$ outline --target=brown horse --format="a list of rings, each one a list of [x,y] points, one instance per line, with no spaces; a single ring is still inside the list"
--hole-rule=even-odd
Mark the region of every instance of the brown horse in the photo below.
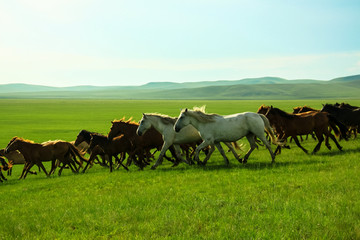
[[[72,169],[71,165],[74,157],[77,156],[83,161],[87,161],[80,153],[75,146],[67,142],[61,141],[51,141],[43,143],[44,144],[35,143],[32,141],[17,137],[14,137],[9,143],[5,150],[5,154],[6,153],[17,150],[24,156],[25,160],[25,164],[20,179],[25,179],[28,172],[31,168],[35,164],[41,168],[45,173],[48,177],[50,174],[46,170],[42,162],[47,161],[52,161],[52,167],[50,173],[54,173],[56,166],[54,161],[59,160],[63,165],[61,170],[68,164]],[[81,166],[81,162],[77,163]],[[61,174],[61,171],[58,172]],[[75,171],[74,169],[71,170]]]
[[[128,171],[127,167],[123,165],[122,161],[118,159],[117,155],[123,153],[128,153],[129,157],[133,157],[133,146],[129,140],[122,135],[114,138],[110,141],[107,137],[100,134],[91,134],[90,148],[93,149],[98,146],[102,149],[102,151],[98,149],[95,150],[97,151],[93,151],[89,159],[89,161],[83,171],[84,172],[89,164],[91,162],[94,160],[97,154],[103,154],[103,153],[109,157],[110,172],[112,172],[113,166],[112,157],[116,157],[115,158],[118,164]]]
[[[81,130],[77,136],[77,137],[74,144],[78,148],[83,145],[84,146],[82,151],[84,151],[85,150],[90,156],[92,152],[92,148],[90,148],[91,133],[92,134],[99,134],[99,133],[87,131],[88,130]],[[98,152],[98,153],[95,158],[95,159],[100,165],[108,167],[107,163],[105,162],[108,160],[106,156],[103,153],[103,155]],[[98,156],[99,154],[102,159],[102,162],[100,162],[97,156]]]
[[[25,164],[25,160],[23,155],[18,151],[12,151],[8,153],[5,153],[5,149],[0,149],[0,156],[5,157],[11,165],[23,165]],[[6,175],[11,176],[12,172],[12,168],[9,168]],[[29,173],[37,175],[35,174],[38,174],[34,171],[29,171]]]
[[[340,133],[336,126],[339,122],[333,122],[329,119],[328,114],[319,112],[309,112],[294,114],[287,113],[277,108],[274,108],[271,106],[265,115],[267,116],[270,122],[275,123],[278,129],[283,132],[279,135],[281,139],[286,140],[290,136],[294,139],[296,144],[300,148],[306,153],[309,153],[306,149],[302,147],[297,137],[299,135],[312,134],[310,133],[315,132],[318,142],[314,149],[312,153],[314,154],[319,150],[324,139],[324,134],[326,138],[330,137],[335,143],[339,150],[342,150],[342,148],[337,141],[334,135],[330,133],[329,127],[333,128],[337,136]],[[326,140],[325,142],[326,146],[330,149],[332,149]],[[280,147],[278,147],[275,152],[277,153],[281,151]]]
[[[136,133],[137,127],[138,129],[139,124],[133,121],[129,120],[125,121],[125,118],[120,120],[116,120],[112,121],[112,126],[108,135],[108,139],[110,140],[117,136],[122,135],[126,138],[133,144],[134,148],[134,153],[139,157],[140,163],[142,167],[148,165],[144,158],[144,155],[149,157],[149,150],[154,149],[160,150],[164,142],[161,134],[153,128],[150,128],[146,133],[139,137]],[[169,148],[175,158],[176,155],[173,148]]]
[[[82,165],[83,161],[87,162],[88,160],[83,157],[83,153],[78,150],[72,143],[60,140],[56,140],[54,141],[50,141],[42,143],[43,146],[46,147],[52,148],[52,150],[55,160],[53,160],[52,161],[52,168],[49,174],[53,174],[55,171],[57,166],[61,164],[62,164],[59,171],[59,176],[60,176],[63,169],[68,165],[74,173],[78,173],[78,169],[77,165],[82,168]],[[54,164],[55,161],[56,160],[59,160],[58,164]],[[79,162],[76,157],[77,157],[81,160]]]
[[[301,106],[295,107],[293,109],[293,114],[300,113],[308,112],[311,111],[315,111],[317,112],[321,111],[316,109],[309,107],[311,106],[303,105],[305,106]],[[316,138],[313,132],[311,135],[314,140],[316,140]],[[303,139],[301,135],[299,136],[301,140],[302,142],[303,140]],[[308,140],[308,135],[306,135],[306,140]]]

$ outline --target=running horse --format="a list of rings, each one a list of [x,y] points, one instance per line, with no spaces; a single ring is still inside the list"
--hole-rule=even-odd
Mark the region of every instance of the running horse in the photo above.
[[[306,149],[302,147],[297,137],[299,135],[303,135],[310,134],[314,132],[317,138],[318,142],[313,151],[313,154],[319,151],[325,135],[326,139],[325,143],[329,150],[331,149],[327,139],[330,137],[335,143],[339,150],[342,150],[342,148],[337,141],[335,137],[331,132],[332,128],[337,136],[341,133],[344,134],[346,129],[344,125],[334,119],[326,113],[312,111],[298,114],[293,114],[287,113],[277,108],[271,106],[265,115],[269,120],[271,122],[275,123],[277,130],[282,132],[279,135],[279,139],[285,140],[289,137],[292,137],[299,148],[303,150],[305,153],[309,153]],[[279,145],[274,153],[280,153],[281,149]],[[340,132],[337,127],[337,125],[340,129]],[[329,127],[331,128],[329,131]]]
[[[185,162],[180,153],[180,148],[182,144],[191,144],[195,145],[202,140],[197,130],[193,126],[189,125],[185,127],[179,132],[175,132],[174,127],[177,118],[171,117],[166,115],[154,113],[148,114],[143,114],[140,124],[137,130],[137,135],[141,136],[146,133],[146,131],[152,128],[152,127],[162,134],[164,141],[162,148],[157,161],[152,167],[153,170],[161,163],[164,155],[168,148],[173,145],[175,149],[175,152],[178,158]],[[239,157],[230,143],[225,143],[233,153],[236,158],[239,159]],[[213,151],[213,146],[202,164],[205,165]]]
[[[116,120],[112,121],[112,125],[108,134],[108,139],[111,140],[117,136],[122,135],[126,138],[133,144],[134,148],[134,154],[139,157],[139,166],[141,169],[145,166],[149,164],[144,157],[145,154],[149,159],[150,155],[150,150],[156,148],[154,149],[160,150],[164,142],[161,135],[158,131],[153,128],[149,129],[146,133],[141,136],[137,136],[136,132],[140,124],[130,119],[126,121],[124,117],[120,120]],[[175,158],[176,156],[174,152],[173,152],[171,147],[170,150]]]
[[[199,132],[203,140],[203,141],[196,149],[194,158],[198,160],[200,150],[205,147],[211,145],[217,146],[225,161],[228,160],[219,142],[234,142],[246,136],[251,148],[249,150],[244,157],[242,161],[245,164],[253,150],[257,148],[255,137],[259,138],[267,148],[272,158],[272,163],[275,163],[275,156],[268,141],[265,139],[264,130],[270,135],[272,143],[279,145],[283,145],[277,141],[271,128],[268,120],[264,115],[250,112],[239,113],[231,115],[223,116],[216,114],[207,114],[200,108],[193,108],[193,110],[187,110],[189,109],[182,110],[174,126],[175,131],[178,132],[187,125],[193,125]]]
[[[59,160],[63,165],[59,172],[60,175],[62,170],[68,164],[74,173],[75,171],[72,166],[74,159],[77,155],[82,161],[87,161],[81,154],[77,149],[77,148],[70,143],[58,140],[56,141],[51,141],[40,144],[32,141],[17,137],[13,137],[5,149],[5,153],[17,150],[24,156],[25,160],[25,164],[21,175],[19,179],[25,179],[27,174],[31,168],[35,164],[44,171],[44,173],[48,176],[55,171],[56,165],[56,160]],[[45,161],[52,161],[52,167],[49,174],[46,170],[42,162]],[[77,162],[80,166],[81,166],[81,162]]]

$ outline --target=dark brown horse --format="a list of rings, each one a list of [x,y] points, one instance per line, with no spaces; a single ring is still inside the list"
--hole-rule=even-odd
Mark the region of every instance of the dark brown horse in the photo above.
[[[337,123],[330,122],[329,118],[327,113],[315,112],[311,112],[313,111],[297,114],[293,114],[287,113],[277,108],[274,108],[271,106],[265,115],[268,117],[269,121],[276,124],[278,131],[283,131],[279,135],[281,139],[286,140],[290,136],[294,139],[296,144],[300,148],[306,153],[309,153],[306,149],[302,147],[297,137],[299,135],[312,134],[310,133],[315,132],[318,142],[313,151],[314,154],[319,150],[324,139],[324,134],[326,138],[330,137],[335,143],[339,150],[342,150],[342,148],[337,141],[334,135],[330,133],[329,127],[333,128],[337,135],[340,133],[335,124]],[[331,148],[326,140],[326,145],[330,150]],[[275,152],[277,153],[281,150],[279,146]]]
[[[4,157],[8,160],[9,164],[14,165],[23,165],[25,164],[25,160],[23,155],[18,151],[12,151],[8,153],[5,153],[5,149],[0,149],[0,156]],[[12,172],[12,167],[8,169],[7,174],[9,176],[11,176]],[[37,175],[35,174],[38,174],[34,171],[29,171],[29,173]]]
[[[349,103],[337,103],[333,105],[341,109],[348,109],[353,111],[355,110],[356,112],[359,108],[360,109],[359,107],[348,104]],[[354,134],[354,138],[358,137],[357,136],[357,133],[360,133],[360,125],[350,125],[349,127],[348,125],[349,131],[349,137],[352,134]]]
[[[108,135],[108,137],[110,140],[117,136],[122,135],[126,138],[133,144],[134,148],[134,153],[139,157],[139,161],[142,166],[148,165],[148,162],[145,161],[144,155],[148,157],[150,156],[149,153],[150,150],[156,148],[154,149],[160,150],[164,142],[161,134],[153,128],[151,128],[147,131],[141,137],[136,134],[137,127],[138,129],[139,124],[135,122],[130,119],[126,121],[125,118],[120,120],[116,120],[112,121],[112,126]],[[169,148],[169,149],[175,157],[176,155],[173,148]],[[178,161],[178,159],[175,160]]]
[[[89,162],[92,162],[95,158],[97,153],[98,154],[102,154],[103,153],[108,156],[109,160],[110,170],[110,172],[112,172],[113,166],[112,157],[116,158],[116,162],[128,171],[127,167],[123,165],[122,161],[119,160],[117,156],[118,154],[127,153],[128,153],[129,157],[133,157],[133,146],[129,140],[122,135],[114,138],[110,141],[107,137],[100,134],[91,134],[90,148],[93,149],[97,146],[98,146],[103,150],[101,151],[97,150],[92,153],[89,159]],[[85,171],[89,163],[88,163],[84,169],[84,171]]]
[[[78,147],[79,146],[85,143],[89,146],[86,148],[86,152],[90,155],[91,155],[93,149],[90,147],[91,135],[92,134],[99,134],[99,133],[87,131],[88,130],[81,130],[77,136],[74,145]],[[101,154],[100,152],[97,152],[96,156],[95,154],[95,159],[100,165],[108,167],[107,163],[105,162],[108,160],[105,154]],[[102,162],[100,162],[97,156],[99,156],[102,158]]]
[[[14,137],[9,143],[5,150],[5,154],[6,153],[17,150],[24,156],[25,160],[25,164],[20,179],[25,179],[28,172],[31,168],[35,164],[39,166],[45,173],[48,177],[50,175],[46,170],[42,162],[47,161],[52,161],[52,167],[50,173],[54,173],[56,166],[56,160],[59,160],[63,165],[59,172],[60,175],[65,165],[69,165],[71,169],[75,172],[71,165],[75,163],[74,157],[77,156],[83,161],[87,161],[80,153],[75,146],[67,142],[61,141],[51,141],[43,143],[44,144],[35,143],[32,141],[17,137]],[[77,162],[80,166],[81,166],[81,162]]]
[[[302,106],[294,107],[293,110],[293,114],[300,113],[308,112],[311,111],[319,112],[320,110],[315,109],[310,107],[311,106],[304,105],[306,106]],[[316,140],[316,138],[313,132],[311,135],[314,140]],[[301,140],[302,142],[303,140],[303,139],[301,135],[299,136]],[[308,140],[308,135],[306,135],[306,140]]]

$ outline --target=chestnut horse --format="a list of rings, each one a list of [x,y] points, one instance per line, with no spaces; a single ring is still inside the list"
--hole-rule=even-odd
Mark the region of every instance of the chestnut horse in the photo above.
[[[338,121],[331,121],[334,119],[330,119],[327,113],[316,112],[312,111],[298,114],[293,114],[287,113],[277,108],[273,108],[271,105],[265,115],[267,116],[270,122],[274,123],[278,131],[281,131],[278,138],[285,140],[290,136],[294,139],[296,144],[300,148],[306,153],[309,152],[304,148],[303,148],[298,140],[297,136],[300,135],[310,134],[314,131],[319,143],[315,147],[312,153],[315,153],[319,150],[324,139],[323,134],[326,138],[330,137],[335,143],[339,150],[342,150],[342,148],[337,141],[334,135],[330,133],[329,126],[334,130],[336,135],[340,133],[336,126],[341,125]],[[279,145],[274,153],[277,153],[281,151]],[[330,150],[331,148],[326,140],[326,145]],[[343,125],[341,126],[342,130]]]
[[[6,158],[8,160],[9,164],[16,165],[23,165],[25,164],[25,160],[23,155],[18,151],[12,151],[6,154],[5,151],[5,149],[0,149],[0,156],[2,156]],[[6,175],[11,176],[12,172],[12,168],[9,168]],[[29,171],[29,173],[37,175],[35,174],[38,174],[34,171]]]
[[[25,179],[28,172],[31,168],[35,164],[41,168],[45,173],[48,176],[55,171],[56,166],[54,161],[59,160],[63,165],[61,170],[68,164],[73,171],[76,172],[72,167],[72,163],[74,166],[74,159],[76,155],[83,161],[87,161],[81,154],[76,147],[71,144],[67,142],[61,141],[51,141],[43,143],[44,144],[35,143],[32,141],[17,137],[14,137],[9,143],[5,150],[5,154],[6,153],[17,150],[23,155],[25,159],[25,163],[24,168],[21,175],[19,179]],[[49,175],[42,163],[44,161],[52,161],[52,167]],[[78,163],[81,167],[81,162],[77,162]],[[61,174],[61,171],[58,172]]]

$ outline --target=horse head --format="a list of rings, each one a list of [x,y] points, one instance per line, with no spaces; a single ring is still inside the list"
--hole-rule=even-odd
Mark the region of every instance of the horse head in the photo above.
[[[188,110],[187,108],[184,110],[182,110],[177,120],[174,125],[174,128],[175,132],[179,132],[182,128],[191,123],[190,122],[190,121],[187,115],[188,115]]]
[[[147,117],[147,115],[143,113],[143,116],[141,120],[140,119],[140,123],[136,131],[136,133],[138,136],[142,136],[149,128],[151,128],[152,125],[150,121],[149,117]]]
[[[18,137],[13,137],[10,141],[5,149],[5,154],[7,154],[12,151],[17,150],[18,144],[18,143],[21,139]]]

